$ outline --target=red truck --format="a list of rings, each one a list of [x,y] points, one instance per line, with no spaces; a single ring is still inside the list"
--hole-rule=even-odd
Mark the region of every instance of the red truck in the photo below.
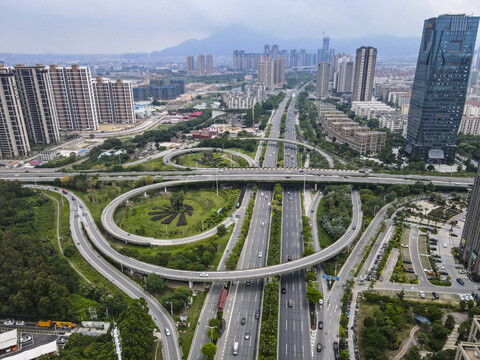
[[[62,190],[63,195],[64,194],[68,194],[69,193],[65,190]]]

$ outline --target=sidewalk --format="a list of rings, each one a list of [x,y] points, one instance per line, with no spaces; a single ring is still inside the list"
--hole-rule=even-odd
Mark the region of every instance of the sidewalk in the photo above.
[[[411,329],[410,336],[406,341],[402,349],[398,355],[394,358],[397,359],[401,359],[411,346],[415,346],[413,345],[419,346],[415,338],[415,334],[420,328],[418,325]]]

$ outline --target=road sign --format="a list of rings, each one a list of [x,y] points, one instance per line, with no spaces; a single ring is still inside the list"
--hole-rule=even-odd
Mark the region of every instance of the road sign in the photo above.
[[[322,277],[323,278],[329,280],[330,279],[330,275],[323,274]]]
[[[339,281],[339,277],[333,276],[332,275],[332,280]]]

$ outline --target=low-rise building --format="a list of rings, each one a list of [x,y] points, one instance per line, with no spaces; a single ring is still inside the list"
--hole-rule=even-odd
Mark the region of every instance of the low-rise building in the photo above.
[[[334,106],[328,105],[319,105],[318,112],[319,116],[318,117],[323,129],[327,136],[337,141],[345,144],[358,151],[362,154],[375,154],[382,150],[385,146],[386,136],[386,132],[374,131],[370,131],[369,127],[364,127],[353,121],[346,115],[342,112],[337,110]]]
[[[192,137],[197,140],[201,140],[210,139],[214,136],[213,135],[211,132],[207,131],[193,131],[192,133]]]
[[[148,151],[154,151],[158,148],[157,147],[155,142],[149,142],[145,145],[145,149]]]
[[[396,112],[396,109],[384,103],[377,101],[354,101],[351,106],[351,110],[358,116],[365,117],[368,119],[375,118],[380,113]]]
[[[459,133],[471,135],[480,135],[480,116],[463,116],[461,120],[458,132]]]
[[[50,161],[61,156],[61,153],[57,151],[47,150],[46,151],[42,151],[40,154],[40,157],[42,161]]]

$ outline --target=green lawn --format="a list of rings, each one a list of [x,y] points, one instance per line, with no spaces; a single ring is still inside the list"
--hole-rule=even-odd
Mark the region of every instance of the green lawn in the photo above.
[[[191,306],[189,306],[186,312],[188,317],[188,321],[191,326],[184,329],[179,328],[179,334],[180,346],[182,347],[183,353],[186,357],[189,352],[191,344],[193,340],[194,335],[198,321],[205,299],[207,295],[208,291],[196,293],[198,295],[193,297],[193,302]],[[179,316],[175,316],[175,320],[178,321],[180,320]],[[206,332],[209,329],[205,329]]]
[[[331,245],[334,241],[321,225],[320,225],[318,220],[326,210],[324,206],[324,199],[323,197],[319,204],[317,212],[317,223],[318,237],[321,248],[323,249]]]
[[[250,152],[242,148],[228,148],[228,150],[236,151],[242,153],[243,153],[249,156],[253,159],[255,159],[256,154],[259,142],[257,142],[256,145],[255,150]]]
[[[192,168],[198,167],[199,168],[211,168],[238,167],[242,167],[242,163],[247,161],[239,161],[238,163],[233,155],[226,153],[211,152],[207,151],[207,153],[211,153],[214,159],[221,159],[222,161],[215,163],[211,163],[203,164],[200,162],[203,157],[203,152],[201,152],[190,154],[185,154],[174,158],[175,162],[180,165],[185,166]]]
[[[163,219],[154,222],[150,219],[155,215],[148,215],[148,213],[160,209],[155,209],[166,205],[170,206],[169,195],[165,195],[161,192],[146,199],[140,198],[134,201],[133,205],[120,207],[115,214],[115,221],[121,228],[128,232],[139,235],[158,238],[179,238],[194,235],[202,232],[202,219],[204,231],[220,223],[225,218],[216,214],[220,208],[225,209],[222,213],[227,212],[228,207],[233,208],[240,191],[237,189],[220,190],[217,197],[215,189],[205,188],[197,190],[187,190],[185,195],[184,204],[194,207],[192,216],[186,215],[187,224],[182,226],[177,226],[178,216],[169,224],[162,224]]]

